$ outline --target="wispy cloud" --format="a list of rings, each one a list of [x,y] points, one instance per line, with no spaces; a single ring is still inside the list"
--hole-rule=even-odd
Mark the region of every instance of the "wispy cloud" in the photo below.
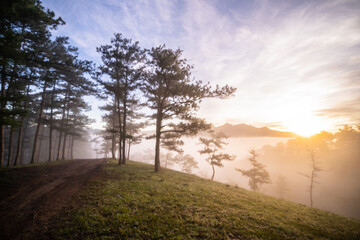
[[[353,99],[349,101],[345,101],[338,105],[330,108],[325,109],[321,109],[317,111],[317,115],[321,116],[325,116],[327,117],[345,119],[345,121],[353,122],[359,124],[360,122],[360,97]]]
[[[205,1],[201,0],[155,1],[140,0],[136,1],[101,0],[87,1],[83,0],[75,1],[65,0],[61,1],[45,1],[45,5],[53,9],[68,22],[67,26],[60,28],[60,33],[69,35],[74,43],[81,48],[81,53],[100,63],[100,58],[94,49],[100,45],[109,43],[114,32],[122,32],[124,36],[140,42],[142,46],[148,48],[165,43],[172,48],[181,47],[184,51],[184,56],[195,66],[194,77],[212,83],[229,84],[238,88],[237,96],[231,100],[221,101],[210,100],[203,103],[200,115],[215,123],[221,123],[226,119],[257,123],[262,122],[282,122],[283,126],[290,126],[300,118],[307,118],[312,121],[316,118],[326,126],[341,121],[359,119],[350,111],[342,111],[342,117],[338,114],[325,114],[325,109],[343,108],[349,102],[359,103],[358,94],[360,87],[359,71],[360,63],[360,2],[355,0],[301,1]]]

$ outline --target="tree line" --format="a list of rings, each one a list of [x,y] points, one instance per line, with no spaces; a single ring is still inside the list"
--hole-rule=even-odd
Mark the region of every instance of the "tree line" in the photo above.
[[[147,49],[141,49],[137,42],[133,43],[130,39],[123,38],[121,34],[115,34],[110,45],[104,45],[96,49],[101,53],[103,63],[98,69],[96,75],[97,81],[103,88],[101,96],[110,100],[108,104],[102,108],[109,113],[103,117],[107,124],[108,138],[111,142],[111,149],[112,157],[115,158],[115,147],[118,146],[118,164],[125,164],[127,157],[126,150],[130,145],[132,140],[137,139],[130,129],[137,129],[141,126],[146,126],[144,122],[138,120],[144,117],[134,110],[144,106],[152,111],[148,118],[155,126],[155,134],[147,138],[155,138],[155,171],[160,171],[160,147],[177,152],[182,152],[181,147],[183,143],[180,138],[184,136],[193,136],[202,131],[210,129],[211,125],[204,120],[196,117],[196,111],[204,98],[218,97],[223,98],[229,97],[234,93],[235,89],[226,85],[222,87],[217,86],[213,90],[209,84],[205,84],[200,81],[195,81],[191,76],[192,66],[187,63],[186,59],[182,58],[182,51],[169,49],[164,45]],[[138,125],[134,126],[135,121]]]
[[[83,129],[89,122],[89,118],[82,113],[90,108],[84,100],[84,96],[91,94],[95,91],[95,85],[85,76],[92,71],[92,63],[88,61],[79,59],[77,49],[69,44],[68,37],[51,37],[51,31],[66,23],[59,17],[55,18],[54,12],[44,9],[40,1],[32,0],[15,0],[13,1],[1,1],[0,30],[0,45],[1,49],[0,68],[1,80],[0,113],[0,158],[1,168],[7,162],[6,166],[18,165],[26,162],[35,163],[39,161],[40,153],[45,152],[44,145],[47,149],[47,161],[70,158],[74,147],[74,140],[80,136]],[[43,144],[46,137],[47,145]],[[42,153],[41,157],[46,157]]]
[[[211,129],[211,124],[195,116],[202,100],[206,98],[226,98],[232,96],[236,89],[227,85],[212,87],[207,83],[195,80],[191,75],[192,67],[183,56],[180,49],[172,50],[163,45],[149,49],[140,48],[139,43],[123,37],[119,32],[112,38],[110,44],[101,46],[96,49],[101,56],[102,64],[96,67],[92,62],[79,59],[77,49],[69,44],[68,37],[52,37],[51,31],[66,23],[59,17],[55,19],[55,13],[43,7],[39,0],[16,0],[14,1],[2,1],[0,25],[1,67],[1,117],[0,121],[1,133],[0,147],[1,167],[6,163],[10,166],[25,163],[28,158],[31,164],[36,162],[47,152],[48,161],[71,158],[75,140],[80,137],[90,119],[83,113],[91,108],[83,97],[87,95],[94,95],[108,102],[101,109],[107,113],[102,117],[106,123],[106,138],[110,144],[112,159],[118,151],[118,164],[126,164],[131,144],[138,142],[141,136],[138,131],[149,123],[155,125],[155,133],[148,138],[155,138],[155,171],[160,171],[160,147],[181,153],[182,136],[194,136],[200,131]],[[139,111],[145,107],[152,113],[146,116]]]
[[[358,190],[360,186],[360,179],[358,173],[360,169],[359,159],[360,153],[359,145],[360,141],[360,124],[353,126],[345,126],[340,128],[334,133],[324,131],[310,137],[301,137],[290,139],[284,143],[279,143],[275,146],[267,145],[258,150],[260,160],[266,163],[275,181],[273,186],[269,187],[268,192],[274,195],[288,200],[302,202],[308,202],[310,206],[325,206],[329,209],[334,209],[340,213],[352,216],[359,217],[360,213],[358,206],[360,195]],[[299,186],[304,187],[305,194],[301,195],[298,190]],[[330,189],[332,194],[327,193]]]

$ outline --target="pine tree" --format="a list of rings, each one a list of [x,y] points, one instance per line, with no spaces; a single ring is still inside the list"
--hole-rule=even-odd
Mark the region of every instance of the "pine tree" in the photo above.
[[[264,165],[258,162],[257,159],[258,155],[254,149],[252,149],[248,152],[252,155],[247,159],[251,162],[252,168],[248,170],[239,169],[235,169],[238,171],[242,173],[242,175],[249,177],[249,184],[250,188],[254,191],[258,191],[259,187],[259,185],[271,183],[270,176]]]
[[[46,41],[50,36],[49,30],[55,28],[60,24],[64,23],[61,18],[54,19],[54,13],[49,10],[45,11],[39,0],[20,0],[6,1],[2,0],[0,14],[0,46],[1,50],[0,69],[1,78],[0,105],[0,163],[2,168],[4,161],[4,130],[6,125],[12,128],[22,122],[23,117],[26,113],[22,108],[16,107],[22,105],[20,101],[26,101],[23,96],[26,91],[17,84],[15,84],[30,72],[27,68],[37,65],[38,68],[40,63],[38,60],[41,53],[36,51],[36,46]],[[7,103],[10,101],[14,102],[15,98],[18,98],[16,105]],[[38,55],[38,59],[33,57]],[[19,115],[19,110],[23,111]],[[15,95],[10,93],[16,93]]]
[[[111,155],[112,159],[116,159],[116,148],[117,140],[116,136],[118,132],[117,127],[119,124],[117,120],[118,120],[116,116],[116,109],[117,111],[115,99],[113,97],[113,101],[103,106],[99,107],[100,110],[109,112],[103,115],[102,116],[103,122],[105,122],[106,126],[105,124],[106,132],[110,135],[107,135],[106,140],[111,140]]]
[[[307,146],[306,149],[309,154],[311,163],[311,172],[310,176],[309,174],[298,173],[301,175],[309,179],[310,179],[309,190],[309,194],[310,206],[313,207],[313,192],[316,182],[317,184],[316,179],[318,175],[318,172],[324,171],[319,167],[319,162],[317,161],[315,152],[315,148],[314,148]]]
[[[196,168],[198,168],[198,163],[191,155],[187,154],[186,154],[181,153],[176,156],[175,157],[175,162],[180,165],[181,165],[182,169],[182,171],[187,173],[191,174],[193,169]]]
[[[149,52],[148,71],[145,83],[142,89],[147,99],[148,107],[155,112],[151,117],[156,121],[156,132],[153,138],[155,138],[155,172],[160,171],[160,149],[161,141],[169,146],[172,145],[175,149],[182,145],[181,136],[194,136],[200,131],[209,129],[210,125],[205,123],[205,121],[196,117],[195,114],[199,107],[201,100],[208,97],[217,97],[224,98],[233,94],[237,90],[226,85],[224,88],[217,87],[213,92],[208,84],[204,84],[200,81],[195,81],[191,76],[191,71],[192,67],[187,63],[186,59],[181,58],[182,52],[180,49],[174,51],[163,46],[152,48]]]
[[[119,34],[115,34],[113,39],[111,39],[111,45],[105,45],[97,48],[97,51],[101,53],[103,64],[100,68],[101,74],[105,74],[109,76],[111,80],[110,82],[99,80],[99,81],[105,88],[107,92],[111,92],[115,98],[120,132],[119,151],[119,164],[126,164],[126,144],[127,132],[128,112],[130,107],[134,100],[133,96],[139,88],[141,84],[141,80],[143,79],[143,65],[142,63],[145,57],[144,52],[138,45],[138,42],[132,43],[132,40],[124,38]]]
[[[223,133],[219,132],[216,133],[211,133],[211,137],[209,138],[201,138],[199,139],[201,144],[205,146],[204,147],[203,149],[198,152],[201,154],[205,154],[209,156],[205,160],[208,161],[212,168],[213,172],[211,179],[212,180],[214,179],[215,173],[215,166],[222,167],[224,166],[222,162],[223,161],[232,161],[237,157],[234,155],[230,155],[219,151],[223,149],[223,145],[227,144],[224,140],[227,138]]]

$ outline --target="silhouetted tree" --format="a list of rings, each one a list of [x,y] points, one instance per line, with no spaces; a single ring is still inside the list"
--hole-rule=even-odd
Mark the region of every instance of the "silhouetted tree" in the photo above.
[[[118,118],[120,131],[119,152],[119,164],[126,164],[126,146],[127,130],[128,112],[131,105],[136,103],[137,99],[133,97],[140,86],[142,78],[142,74],[143,64],[141,64],[145,57],[144,51],[138,46],[138,42],[132,43],[132,40],[124,38],[119,34],[115,34],[114,38],[111,41],[111,45],[105,45],[98,48],[97,51],[101,53],[103,64],[100,68],[101,73],[110,76],[111,81],[98,80],[103,86],[115,96],[115,100],[117,107]]]
[[[195,81],[191,76],[191,71],[192,67],[187,63],[186,59],[181,58],[182,52],[180,49],[174,51],[163,46],[152,48],[149,52],[148,71],[145,83],[142,88],[147,98],[148,107],[155,111],[151,117],[156,121],[156,133],[151,137],[155,138],[155,172],[160,171],[160,147],[162,139],[168,146],[172,145],[175,148],[179,148],[182,143],[180,136],[195,136],[199,131],[209,129],[210,125],[206,124],[204,120],[195,117],[196,112],[202,99],[209,97],[215,97],[224,98],[233,94],[237,90],[226,85],[224,88],[217,87],[213,92],[208,84],[204,84],[200,81]]]
[[[129,160],[131,147],[133,145],[140,144],[145,135],[140,131],[147,126],[148,126],[148,122],[143,120],[144,116],[146,115],[142,113],[141,114],[139,110],[144,106],[143,104],[139,104],[139,99],[136,99],[134,95],[131,100],[132,103],[129,108],[128,114],[127,133],[126,138],[128,147],[127,150],[127,160]]]
[[[180,165],[181,165],[183,173],[184,172],[189,173],[191,174],[193,169],[196,168],[198,168],[198,163],[192,156],[188,154],[184,155],[185,154],[181,153],[176,156],[175,157],[175,162]]]
[[[21,120],[26,113],[21,102],[25,101],[26,87],[27,83],[25,81],[26,77],[31,71],[29,70],[30,66],[43,67],[43,64],[39,60],[42,56],[41,51],[38,53],[38,47],[43,45],[50,38],[50,34],[49,30],[54,28],[58,25],[64,23],[61,18],[55,19],[52,11],[48,10],[46,11],[38,0],[13,0],[11,1],[1,1],[0,20],[0,45],[1,49],[0,68],[1,80],[0,103],[0,164],[3,168],[4,158],[4,146],[5,126],[11,126],[11,135],[13,135],[13,126],[17,126],[24,121]]]
[[[116,134],[118,133],[118,129],[117,126],[119,125],[117,115],[117,110],[116,105],[115,98],[113,97],[111,102],[103,106],[99,107],[100,110],[108,112],[103,115],[102,116],[103,122],[105,123],[105,127],[108,134],[106,138],[107,140],[111,140],[111,155],[112,159],[116,159],[116,147],[117,141]]]
[[[70,52],[74,52],[77,50],[73,48],[66,48],[67,38],[58,38],[54,41],[49,40],[45,42],[40,46],[36,47],[39,55],[42,50],[42,56],[39,60],[42,66],[39,72],[39,77],[37,81],[37,87],[41,89],[39,95],[39,107],[38,116],[35,125],[36,127],[34,139],[33,150],[31,159],[31,163],[35,163],[36,156],[39,151],[38,148],[38,141],[39,137],[40,129],[44,122],[45,116],[45,112],[44,112],[48,98],[48,95],[52,96],[56,88],[57,80],[61,78],[61,72],[68,64],[72,64],[73,60],[73,57]],[[52,108],[54,106],[49,106]]]
[[[227,144],[227,142],[223,141],[228,138],[223,134],[223,133],[219,132],[215,133],[211,133],[211,137],[209,138],[199,138],[200,142],[204,147],[203,149],[198,152],[201,154],[205,154],[209,156],[205,159],[212,167],[213,173],[211,179],[212,180],[214,179],[215,173],[215,166],[222,167],[223,167],[223,165],[222,161],[231,161],[235,159],[236,157],[235,155],[231,155],[221,152],[219,152],[223,149],[223,145]]]
[[[305,177],[310,179],[309,190],[309,192],[310,206],[313,207],[313,190],[317,182],[315,180],[318,175],[316,174],[321,171],[323,170],[319,167],[319,163],[316,161],[315,150],[314,148],[307,146],[307,151],[310,157],[311,165],[312,169],[310,174],[298,173]]]
[[[259,189],[259,185],[271,183],[270,176],[264,165],[258,162],[256,158],[258,157],[258,155],[254,149],[252,149],[248,152],[252,155],[247,159],[251,162],[252,168],[248,170],[239,169],[235,169],[238,171],[242,173],[242,175],[249,177],[249,184],[250,188],[254,191],[256,191]]]

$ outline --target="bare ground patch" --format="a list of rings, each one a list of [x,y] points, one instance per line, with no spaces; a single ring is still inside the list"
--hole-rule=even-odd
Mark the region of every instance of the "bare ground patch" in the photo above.
[[[6,174],[14,179],[10,181],[2,181],[0,188],[0,225],[1,239],[33,239],[46,238],[44,234],[48,231],[50,219],[61,214],[64,210],[76,205],[77,197],[82,187],[89,181],[98,177],[101,172],[101,165],[105,160],[75,160],[53,165],[35,167],[15,168],[5,172],[0,172],[0,174]]]

